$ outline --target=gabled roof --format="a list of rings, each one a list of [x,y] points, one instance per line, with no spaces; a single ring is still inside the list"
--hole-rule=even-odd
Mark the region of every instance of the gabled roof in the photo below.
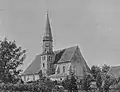
[[[108,72],[107,71],[107,75],[110,75],[112,77],[119,78],[120,76],[120,66],[112,66]]]
[[[72,58],[76,50],[77,46],[73,46],[75,47],[70,47],[62,50],[57,53],[56,52],[55,59],[54,63],[61,63],[69,61],[71,61]]]
[[[33,59],[33,61],[24,72],[22,75],[26,75],[38,73],[40,69],[40,59],[41,61],[40,56],[42,55],[37,55],[35,59],[34,61]]]
[[[65,50],[65,49],[61,50],[58,50],[54,52],[55,54],[55,58],[53,62],[55,64],[57,64],[58,60],[59,61]]]

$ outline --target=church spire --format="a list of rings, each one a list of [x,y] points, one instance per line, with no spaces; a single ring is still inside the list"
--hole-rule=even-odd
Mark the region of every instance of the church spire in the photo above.
[[[49,17],[48,12],[47,10],[47,14],[45,15],[47,15],[45,28],[45,34],[43,38],[43,41],[53,41],[52,36],[51,30]]]

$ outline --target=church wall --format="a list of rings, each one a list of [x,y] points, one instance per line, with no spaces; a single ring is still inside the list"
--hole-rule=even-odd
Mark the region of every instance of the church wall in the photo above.
[[[35,75],[35,80],[38,80],[39,79],[39,75]]]
[[[87,67],[85,67],[85,63],[82,63],[84,62],[82,57],[81,59],[81,55],[79,53],[79,49],[77,49],[74,54],[73,59],[72,57],[72,62],[71,63],[75,72],[75,75],[81,77],[85,76],[84,75],[84,71],[85,73],[84,69]]]
[[[73,63],[73,68],[75,72],[75,75],[81,77],[85,76],[84,75],[84,70],[82,66],[78,63]]]
[[[39,79],[39,75],[35,74],[37,75],[27,75],[21,76],[22,80],[25,82],[30,81],[34,81]]]
[[[80,62],[83,67],[84,67],[84,71],[90,73],[90,69],[85,60],[81,52],[80,51],[79,47],[77,52],[79,56],[79,59],[82,61]]]
[[[57,64],[56,73],[57,74],[58,67],[60,70],[59,74],[60,73],[65,73],[69,74],[69,68],[71,64],[72,63],[60,63],[62,64]],[[63,68],[64,66],[65,70],[64,72]]]
[[[34,79],[33,80],[33,75],[30,75],[29,77],[29,81],[33,81]]]
[[[90,72],[89,71],[84,59],[81,54],[79,50],[79,48],[77,48],[72,59],[71,65],[72,63],[73,67],[74,71],[75,69],[75,74],[80,77],[82,78],[86,72]]]

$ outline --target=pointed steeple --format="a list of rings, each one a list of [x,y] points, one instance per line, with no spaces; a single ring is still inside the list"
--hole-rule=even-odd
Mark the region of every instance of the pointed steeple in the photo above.
[[[47,16],[46,21],[45,30],[45,34],[43,38],[43,41],[53,41],[52,36],[51,30],[49,17],[48,13],[47,11],[47,15],[46,18]]]

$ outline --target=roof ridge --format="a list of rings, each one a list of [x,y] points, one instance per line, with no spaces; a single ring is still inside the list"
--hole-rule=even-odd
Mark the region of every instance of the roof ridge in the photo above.
[[[57,51],[61,51],[65,49],[76,47],[76,48],[80,46],[77,45],[75,46],[74,46],[63,48],[56,50],[53,52]]]

